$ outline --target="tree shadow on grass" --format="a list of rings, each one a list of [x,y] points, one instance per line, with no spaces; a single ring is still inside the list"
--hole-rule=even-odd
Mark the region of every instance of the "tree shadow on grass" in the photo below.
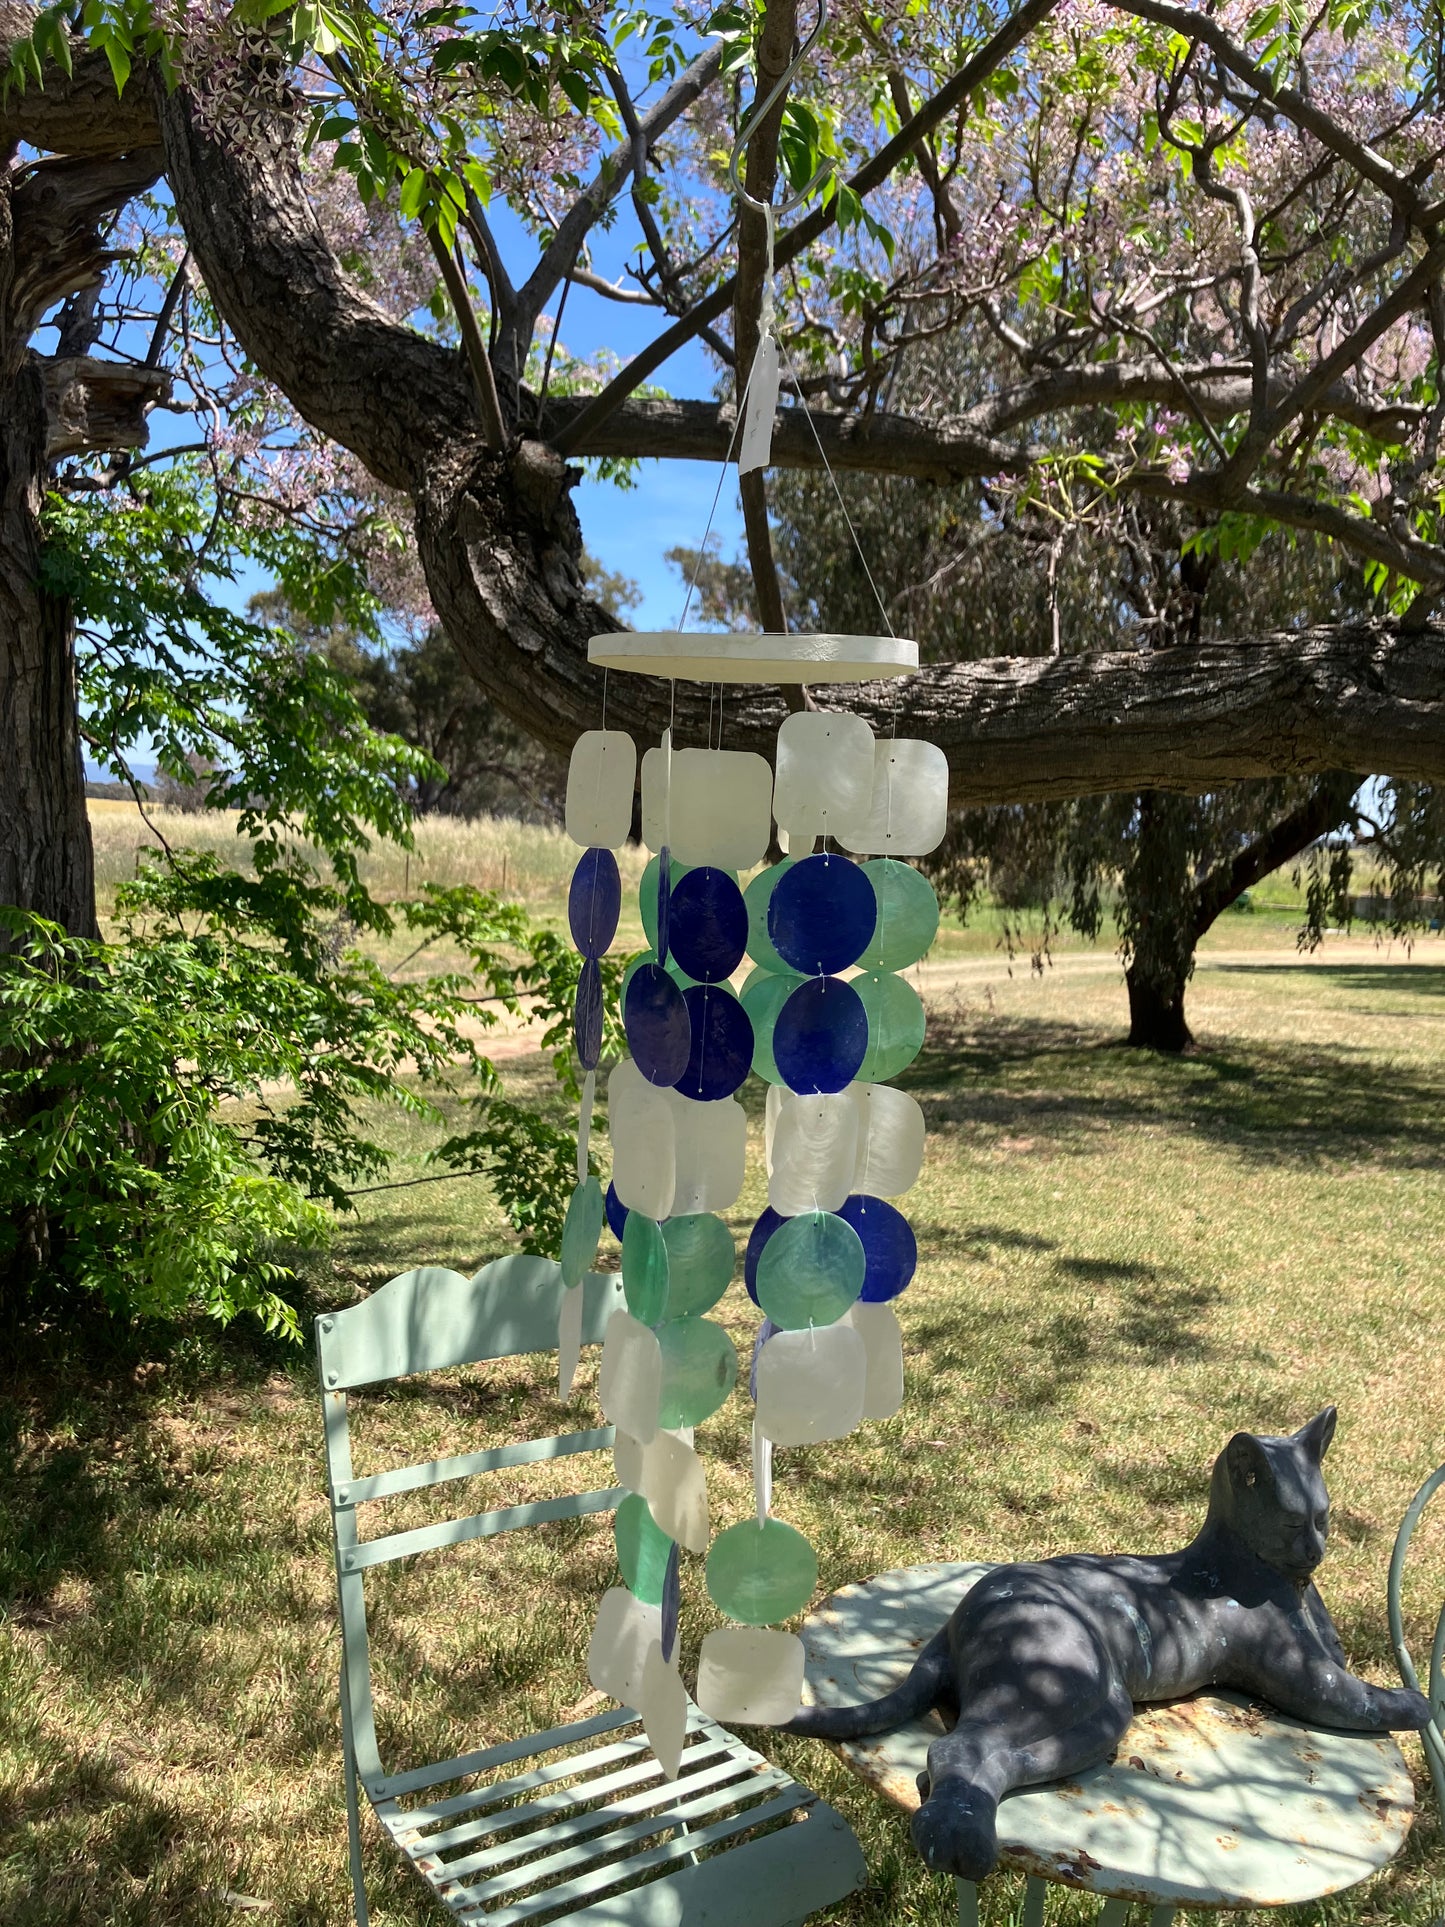
[[[1081,1027],[1017,1018],[994,1018],[976,1026],[934,1024],[928,1048],[900,1080],[922,1104],[931,1130],[969,1132],[984,1141],[1024,1133],[1053,1155],[1107,1154],[1110,1132],[1148,1125],[1227,1148],[1251,1163],[1308,1165],[1358,1161],[1428,1169],[1445,1167],[1445,1117],[1432,1064],[1384,1066],[1373,1052],[1346,1042],[1327,1045],[1255,1039],[1233,1042],[1174,1059],[1136,1050]]]
[[[1313,982],[1322,979],[1340,989],[1377,995],[1383,992],[1445,998],[1445,957],[1439,963],[1418,964],[1393,962],[1367,963],[1287,963],[1277,962],[1208,964],[1211,973],[1272,978],[1295,977]]]
[[[173,1927],[216,1927],[235,1916],[226,1901],[222,1858],[206,1843],[186,1839],[189,1822],[179,1806],[144,1789],[106,1753],[48,1750],[44,1772],[0,1801],[0,1830],[7,1842],[6,1863],[0,1874],[0,1895],[7,1927],[85,1927],[102,1919],[119,1927],[134,1927],[162,1919]]]

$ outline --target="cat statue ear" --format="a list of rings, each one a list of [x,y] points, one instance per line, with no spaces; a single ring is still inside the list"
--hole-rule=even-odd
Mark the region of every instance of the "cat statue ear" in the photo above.
[[[1255,1435],[1242,1432],[1231,1437],[1223,1455],[1228,1469],[1230,1484],[1236,1491],[1253,1487],[1267,1476],[1270,1464],[1260,1441]]]
[[[1321,1461],[1331,1442],[1336,1428],[1337,1410],[1334,1405],[1328,1405],[1293,1436],[1317,1464]]]

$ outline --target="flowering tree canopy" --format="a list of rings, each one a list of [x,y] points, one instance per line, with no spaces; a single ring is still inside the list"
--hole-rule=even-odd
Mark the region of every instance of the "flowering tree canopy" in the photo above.
[[[775,463],[981,483],[999,525],[1064,531],[1152,502],[1176,512],[1195,551],[1239,555],[1276,530],[1329,537],[1362,573],[1360,620],[1128,654],[1054,652],[927,666],[902,697],[909,724],[950,751],[955,801],[1014,801],[1344,770],[1437,780],[1445,770],[1445,639],[1430,617],[1445,584],[1439,457],[1445,218],[1438,12],[1358,0],[1187,5],[1171,0],[949,0],[943,7],[841,0],[812,65],[750,143],[747,181],[758,194],[835,170],[777,236],[780,317],[790,375],[776,421]],[[754,74],[764,87],[789,61],[798,25],[794,0],[738,0],[717,10],[562,3],[534,8],[87,2],[81,9],[0,9],[13,75],[2,112],[11,148],[12,253],[53,251],[11,302],[10,350],[58,296],[97,283],[109,264],[94,221],[164,179],[171,251],[196,271],[255,405],[222,425],[260,463],[262,416],[284,403],[301,425],[267,486],[413,529],[422,579],[383,592],[429,605],[495,705],[539,738],[564,751],[601,707],[585,641],[611,623],[585,588],[569,458],[725,457],[757,331],[763,223],[737,220],[725,169]],[[67,355],[45,365],[52,447],[68,453],[134,444],[161,375],[131,359]],[[657,312],[655,343],[609,376],[558,359],[556,313],[573,282]],[[725,397],[662,398],[643,389],[674,348],[695,337],[716,357]],[[760,478],[750,478],[743,506],[765,624],[781,615]],[[596,231],[625,216],[639,237],[631,278],[611,288],[592,268]],[[609,718],[646,736],[667,721],[667,690],[639,682],[610,694]],[[762,690],[729,707],[729,740],[740,745],[775,729],[783,699]],[[535,239],[526,274],[509,270],[492,218],[503,202]],[[904,378],[920,348],[945,339],[946,385]]]

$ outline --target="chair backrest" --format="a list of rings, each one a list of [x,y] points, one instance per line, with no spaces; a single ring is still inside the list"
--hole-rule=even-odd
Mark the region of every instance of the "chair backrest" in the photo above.
[[[1445,1483],[1445,1465],[1441,1466],[1424,1482],[1407,1509],[1398,1532],[1390,1564],[1387,1593],[1390,1633],[1401,1675],[1408,1689],[1422,1690],[1405,1643],[1402,1602],[1405,1563],[1413,1533],[1429,1500]],[[1441,1607],[1431,1647],[1427,1694],[1434,1717],[1421,1736],[1442,1819],[1445,1823],[1445,1644],[1445,1603]]]
[[[513,1256],[490,1263],[470,1279],[446,1268],[423,1267],[395,1277],[361,1304],[317,1317],[316,1338],[343,1646],[343,1700],[358,1773],[373,1797],[386,1789],[374,1726],[363,1581],[366,1569],[415,1554],[533,1525],[613,1509],[625,1495],[621,1488],[596,1489],[459,1517],[363,1541],[358,1534],[357,1508],[374,1501],[528,1463],[611,1449],[615,1433],[611,1426],[553,1437],[520,1441],[483,1451],[396,1468],[365,1478],[353,1477],[347,1391],[407,1376],[557,1348],[563,1288],[559,1265],[541,1257]],[[619,1277],[591,1274],[584,1282],[582,1343],[600,1343],[612,1312],[624,1303]]]

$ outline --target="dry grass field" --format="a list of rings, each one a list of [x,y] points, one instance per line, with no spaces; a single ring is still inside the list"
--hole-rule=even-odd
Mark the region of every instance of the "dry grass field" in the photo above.
[[[1202,1050],[1174,1063],[1121,1049],[1123,991],[1109,950],[1064,949],[1041,978],[1008,964],[977,931],[944,941],[922,974],[932,1014],[929,1045],[904,1079],[927,1112],[931,1156],[907,1207],[920,1235],[921,1272],[899,1306],[909,1354],[909,1391],[900,1415],[835,1445],[779,1454],[774,1509],[809,1533],[819,1551],[822,1591],[884,1569],[939,1558],[1037,1557],[1065,1549],[1166,1549],[1195,1529],[1211,1459],[1232,1430],[1293,1428],[1329,1399],[1342,1411],[1329,1468],[1335,1524],[1321,1583],[1357,1667],[1389,1680],[1383,1578],[1394,1527],[1414,1486],[1445,1454],[1445,1207],[1445,972],[1435,938],[1405,957],[1341,939],[1310,963],[1294,957],[1284,907],[1228,920],[1201,962],[1190,1007]],[[311,1927],[349,1918],[335,1700],[336,1637],[316,1398],[308,1360],[276,1344],[196,1332],[150,1352],[21,1359],[0,1399],[0,1919],[9,1927],[209,1927],[243,1918]],[[387,1568],[371,1595],[383,1753],[402,1760],[540,1725],[592,1704],[581,1661],[595,1600],[615,1572],[608,1522],[591,1519]],[[560,1411],[541,1360],[357,1399],[363,1473],[392,1462],[595,1422],[595,1355],[587,1355],[570,1413]],[[304,1279],[312,1305],[343,1303],[416,1262],[471,1268],[513,1246],[484,1181],[467,1178],[368,1195]],[[758,1743],[846,1811],[865,1843],[871,1886],[829,1917],[841,1927],[945,1926],[952,1888],[923,1874],[905,1828],[815,1743],[763,1735]],[[1290,1917],[1284,1927],[1426,1927],[1445,1913],[1445,1843],[1427,1797],[1404,1857],[1371,1885]],[[749,1506],[745,1401],[738,1394],[701,1433],[718,1526]],[[440,1918],[372,1835],[367,1859],[376,1927]],[[1418,1649],[1445,1590],[1445,1516],[1421,1531],[1409,1626]],[[569,859],[540,839],[515,861],[544,910]],[[697,1558],[683,1562],[685,1656],[712,1622]],[[431,1138],[384,1118],[398,1179],[419,1175]],[[985,1889],[985,1927],[1013,1927],[1022,1886],[1002,1876]],[[489,1483],[487,1504],[546,1490],[549,1474],[520,1471]],[[740,1244],[763,1199],[757,1145],[747,1192],[730,1219]],[[737,1282],[719,1312],[744,1346],[757,1318]],[[505,1065],[513,1089],[544,1091],[544,1066],[522,1054]],[[1055,1892],[1049,1920],[1084,1927],[1085,1904]]]

